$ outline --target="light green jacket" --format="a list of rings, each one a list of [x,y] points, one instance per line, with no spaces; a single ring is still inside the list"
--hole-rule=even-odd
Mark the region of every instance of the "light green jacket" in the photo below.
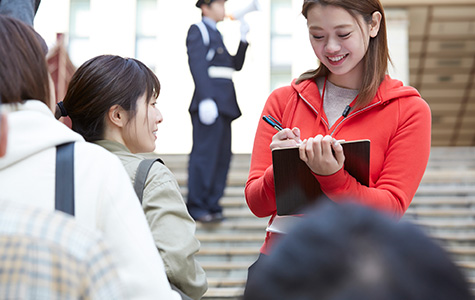
[[[145,184],[142,206],[152,233],[155,244],[163,260],[168,280],[193,299],[200,299],[207,289],[207,281],[205,272],[193,256],[199,251],[200,243],[195,236],[196,224],[188,212],[177,182],[171,171],[163,164],[157,162],[152,165]],[[124,145],[112,141],[102,140],[95,142],[119,157],[131,179],[133,185],[137,168],[140,162],[147,157],[139,154],[132,154]]]

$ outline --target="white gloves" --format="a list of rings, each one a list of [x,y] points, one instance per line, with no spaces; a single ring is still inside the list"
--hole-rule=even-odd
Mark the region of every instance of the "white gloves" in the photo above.
[[[199,103],[198,112],[199,118],[202,123],[206,125],[210,125],[214,123],[218,116],[218,111],[217,106],[214,100],[209,98],[203,100]]]
[[[243,18],[239,19],[239,20],[241,24],[240,27],[241,37],[241,41],[246,42],[247,42],[247,40],[246,36],[249,31],[250,28],[248,23],[243,19],[245,18]]]

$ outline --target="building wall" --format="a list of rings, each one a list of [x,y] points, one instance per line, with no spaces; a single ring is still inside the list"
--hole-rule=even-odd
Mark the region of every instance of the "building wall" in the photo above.
[[[164,117],[164,122],[160,124],[156,152],[161,153],[187,153],[191,150],[192,130],[188,109],[194,87],[193,81],[188,67],[185,41],[189,26],[201,19],[200,11],[192,0],[180,1],[156,0],[156,10],[147,10],[146,20],[137,20],[136,0],[90,0],[90,12],[79,16],[81,23],[76,30],[88,37],[80,49],[70,49],[73,63],[78,66],[88,58],[102,54],[113,54],[130,57],[136,57],[136,34],[137,22],[144,22],[147,32],[156,36],[156,41],[147,47],[146,64],[152,65],[162,85],[158,106]],[[243,69],[234,76],[238,99],[243,115],[233,123],[233,153],[251,153],[256,126],[263,106],[271,90],[270,65],[270,22],[271,0],[259,0],[261,10],[250,13],[245,17],[250,26],[248,37],[250,44]],[[290,77],[295,77],[306,70],[317,67],[317,61],[308,41],[305,19],[300,14],[302,0],[290,0],[291,9],[283,22],[291,28],[292,44],[280,49],[280,55],[288,55],[292,63]],[[57,32],[70,33],[71,24],[70,11],[70,3],[83,0],[43,0],[35,21],[35,28],[45,39],[49,45],[53,45]],[[397,69],[391,71],[391,75],[408,83],[407,48],[407,16],[403,10],[387,10],[391,54]],[[218,25],[223,34],[228,50],[232,53],[236,51],[240,36],[239,22],[227,19]],[[232,12],[249,3],[249,0],[231,0],[226,3],[228,12]]]

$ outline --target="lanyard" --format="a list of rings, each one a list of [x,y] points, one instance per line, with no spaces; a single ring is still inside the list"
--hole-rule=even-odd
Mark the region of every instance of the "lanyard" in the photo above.
[[[356,101],[359,95],[359,93],[350,104],[346,106],[343,112],[342,111],[342,115],[345,119],[347,117],[352,107]],[[323,112],[323,106],[325,93],[327,80],[327,76],[325,76],[321,99],[322,99],[321,104],[321,110],[319,111]],[[319,117],[321,120],[321,117],[319,113]]]

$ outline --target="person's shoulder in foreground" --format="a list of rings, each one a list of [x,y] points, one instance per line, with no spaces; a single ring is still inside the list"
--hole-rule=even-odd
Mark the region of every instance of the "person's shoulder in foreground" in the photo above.
[[[39,208],[16,204],[10,201],[1,200],[0,223],[0,250],[2,254],[0,258],[0,298],[7,299],[125,299],[122,286],[117,273],[115,263],[99,232],[92,231],[78,224],[73,218],[62,213],[45,211]]]
[[[52,95],[46,60],[40,44],[31,28],[20,21],[0,14],[0,59],[2,67],[0,74],[0,91],[3,102],[18,108],[32,106],[32,108],[8,114],[8,146],[5,157],[0,160],[0,174],[3,179],[0,197],[41,207],[51,210],[54,206],[54,188],[55,146],[67,141],[48,130],[36,135],[32,134],[37,125],[45,129],[62,127],[64,135],[73,134],[68,128],[55,120],[50,109],[55,99]],[[101,231],[105,241],[109,246],[116,263],[118,273],[128,299],[178,299],[179,295],[172,290],[166,276],[162,260],[153,244],[153,240],[144,215],[127,175],[118,158],[97,146],[84,143],[82,137],[77,136],[68,141],[78,141],[75,145],[75,220],[84,226]],[[15,137],[24,136],[20,132],[27,134],[43,146],[44,151],[31,156],[21,156],[31,149],[31,144],[26,144],[18,153],[9,146],[21,147],[21,142]],[[96,159],[99,151],[112,162],[105,167],[91,160]],[[57,143],[49,144],[43,140],[46,136],[56,138]],[[6,163],[19,156],[23,157],[14,165]],[[83,151],[87,144],[87,148],[94,153]],[[23,122],[17,123],[22,117],[26,116]],[[7,179],[15,182],[9,185]]]
[[[446,299],[468,300],[472,298],[465,277],[443,249],[415,225],[404,221],[399,222],[369,208],[352,204],[341,205],[329,203],[312,208],[300,223],[276,244],[272,252],[257,265],[253,281],[248,283],[244,299],[276,300],[285,299],[332,299],[423,300]]]

